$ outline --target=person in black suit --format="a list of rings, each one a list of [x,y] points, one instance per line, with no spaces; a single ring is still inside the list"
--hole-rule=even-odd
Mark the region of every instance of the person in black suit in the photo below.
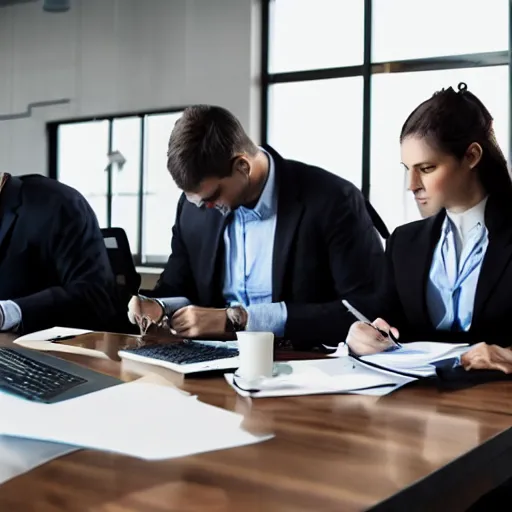
[[[458,92],[451,88],[439,92],[416,108],[406,121],[400,135],[402,160],[409,178],[409,188],[413,193],[424,219],[397,228],[388,241],[386,250],[389,270],[381,298],[379,318],[373,325],[392,333],[403,341],[428,340],[467,342],[475,345],[461,358],[465,369],[497,369],[512,373],[512,352],[509,348],[512,342],[506,328],[512,315],[512,184],[506,161],[496,141],[490,113],[477,97],[468,91],[466,84],[459,84]],[[369,325],[357,321],[350,329],[347,341],[351,350],[358,355],[383,351],[391,342]]]
[[[65,326],[92,329],[106,329],[113,318],[119,315],[113,274],[111,270],[104,242],[94,213],[84,198],[75,190],[61,183],[39,175],[29,175],[17,177],[4,174],[1,179],[0,202],[0,330],[26,333],[55,326]]]
[[[362,195],[353,184],[322,169],[283,158],[271,148],[260,148],[251,141],[236,118],[224,108],[200,105],[187,108],[174,127],[168,147],[168,168],[175,182],[184,193],[179,201],[172,239],[172,253],[155,289],[131,300],[128,314],[132,322],[161,323],[166,315],[173,331],[183,337],[215,336],[239,330],[268,331],[297,343],[336,342],[344,339],[352,320],[340,300],[370,295],[377,290],[383,269],[384,251]]]

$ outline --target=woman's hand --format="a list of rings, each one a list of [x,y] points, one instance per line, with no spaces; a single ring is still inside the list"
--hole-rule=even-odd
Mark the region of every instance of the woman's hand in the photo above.
[[[490,345],[483,342],[475,345],[461,356],[461,364],[466,370],[481,369],[486,369],[499,370],[507,374],[512,373],[512,350],[509,348],[504,348],[497,345]]]
[[[393,341],[388,337],[384,337],[379,331],[379,329],[387,333],[392,332],[394,336],[398,339],[399,333],[397,329],[390,326],[387,322],[382,319],[378,318],[370,325],[363,322],[355,322],[350,328],[347,337],[347,343],[353,353],[363,356],[381,352],[394,345]]]

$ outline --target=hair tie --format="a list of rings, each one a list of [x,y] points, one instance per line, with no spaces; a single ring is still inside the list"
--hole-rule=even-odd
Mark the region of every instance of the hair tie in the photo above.
[[[458,85],[458,91],[461,95],[462,94],[467,91],[467,84],[463,82],[460,82]]]

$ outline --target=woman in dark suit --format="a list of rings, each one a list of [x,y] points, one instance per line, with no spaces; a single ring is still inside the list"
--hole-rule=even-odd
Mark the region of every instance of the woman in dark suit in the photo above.
[[[512,351],[508,348],[512,343],[509,327],[512,317],[512,183],[504,156],[495,139],[490,113],[477,97],[468,91],[465,84],[459,84],[458,91],[450,88],[439,92],[416,108],[405,122],[400,135],[402,162],[408,176],[409,185],[424,219],[397,228],[388,241],[386,252],[389,270],[379,301],[381,314],[374,325],[387,331],[391,330],[402,341],[425,340],[468,342],[475,345],[462,357],[465,368],[486,368],[512,372]],[[354,353],[361,355],[383,351],[392,343],[369,325],[357,321],[349,331],[347,342]]]

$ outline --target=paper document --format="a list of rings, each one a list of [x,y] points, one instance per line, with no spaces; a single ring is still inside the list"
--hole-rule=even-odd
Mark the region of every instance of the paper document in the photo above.
[[[405,343],[399,348],[388,351],[361,357],[358,359],[362,362],[368,362],[390,370],[398,371],[410,374],[419,377],[428,377],[436,374],[436,369],[433,363],[448,359],[459,357],[470,348],[468,344],[453,344],[437,342],[413,342],[409,343]]]
[[[374,369],[348,357],[297,361],[276,364],[280,371],[277,376],[269,378],[262,378],[252,382],[245,382],[239,377],[232,373],[224,375],[227,381],[241,396],[266,397],[290,396],[335,393],[355,393],[385,395],[414,380],[414,378],[402,376],[383,370]]]
[[[16,339],[15,342],[21,344],[25,341],[46,341],[54,338],[66,336],[76,336],[81,334],[85,334],[93,331],[81,329],[62,327],[54,327],[48,329],[27,334]]]
[[[116,386],[51,405],[32,402],[4,393],[0,393],[0,434],[55,442],[87,448],[109,451],[150,460],[165,459],[246,445],[266,440],[273,436],[255,436],[242,429],[240,425],[243,419],[241,415],[202,403],[194,396],[187,396],[172,387],[148,383],[133,382]]]
[[[332,352],[328,354],[327,353],[328,357],[340,357],[347,356],[348,354],[348,347],[346,343],[340,343],[339,345],[335,346],[323,345],[325,349]]]
[[[49,461],[72,452],[77,448],[61,444],[38,441],[5,436],[0,436],[0,484],[29,471]]]
[[[108,355],[104,351],[92,348],[88,348],[88,344],[93,347],[93,343],[80,343],[74,344],[65,342],[67,338],[93,333],[94,331],[80,329],[61,327],[55,327],[48,329],[32,333],[22,336],[14,340],[14,343],[25,348],[34,349],[41,351],[48,351],[69,353],[73,353],[98,358],[108,359]],[[60,337],[63,343],[56,342]]]

